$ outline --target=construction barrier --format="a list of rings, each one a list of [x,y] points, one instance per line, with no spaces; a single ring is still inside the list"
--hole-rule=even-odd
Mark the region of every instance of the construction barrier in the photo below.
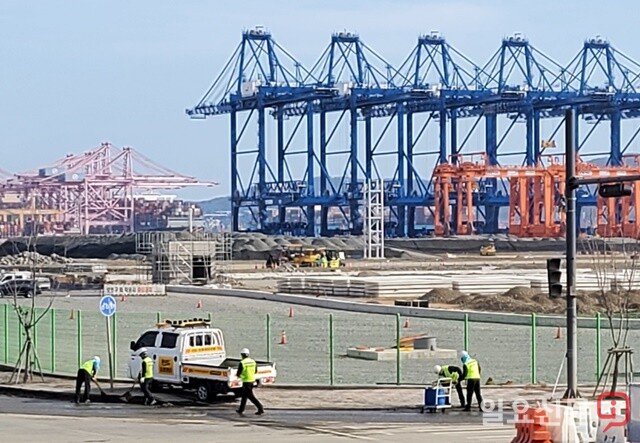
[[[518,419],[515,425],[517,434],[510,443],[553,443],[549,429],[549,417],[546,409],[542,408],[530,408],[522,412],[518,413]]]

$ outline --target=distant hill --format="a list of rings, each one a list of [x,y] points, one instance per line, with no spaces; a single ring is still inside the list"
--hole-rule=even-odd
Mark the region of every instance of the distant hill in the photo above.
[[[223,197],[218,197],[208,200],[196,202],[201,208],[204,214],[210,214],[215,212],[224,211],[230,211],[231,207],[230,196],[225,196]]]

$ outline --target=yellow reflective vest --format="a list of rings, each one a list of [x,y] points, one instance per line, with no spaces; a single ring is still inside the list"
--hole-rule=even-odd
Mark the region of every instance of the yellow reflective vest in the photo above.
[[[458,381],[459,377],[459,376],[458,372],[450,372],[449,370],[449,366],[443,366],[441,371],[442,375],[446,378],[451,378],[454,383]]]
[[[240,374],[240,378],[243,383],[253,383],[255,380],[256,369],[257,365],[255,361],[248,357],[241,360],[242,368],[242,373]]]
[[[145,365],[144,369],[143,367],[144,372],[142,374],[142,380],[147,379],[153,379],[153,360],[149,357],[147,356],[142,360]]]
[[[477,379],[479,380],[481,378],[480,373],[478,362],[474,359],[470,359],[464,364],[467,368],[467,372],[466,379]]]
[[[95,375],[93,370],[94,368],[94,360],[92,359],[87,361],[82,364],[81,369],[83,369],[87,372],[92,376],[94,376]]]

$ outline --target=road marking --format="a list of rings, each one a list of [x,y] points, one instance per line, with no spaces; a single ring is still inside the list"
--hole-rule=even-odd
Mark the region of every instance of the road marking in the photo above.
[[[364,436],[352,434],[347,432],[341,432],[328,429],[310,426],[300,426],[299,429],[303,429],[320,433],[324,433],[338,436],[357,439],[364,440],[369,440],[373,441],[375,439]]]

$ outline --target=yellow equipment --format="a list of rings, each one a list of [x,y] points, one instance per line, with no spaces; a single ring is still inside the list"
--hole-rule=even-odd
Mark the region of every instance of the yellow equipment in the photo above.
[[[480,255],[483,256],[495,256],[496,254],[496,248],[494,243],[490,243],[490,244],[482,246],[480,249]]]
[[[345,266],[345,256],[344,252],[335,250],[327,250],[326,252],[327,262],[327,266],[332,269],[336,269]]]
[[[292,258],[291,262],[294,266],[303,267],[310,267],[319,266],[321,257],[321,252],[314,248],[303,248],[300,254],[295,254]]]

